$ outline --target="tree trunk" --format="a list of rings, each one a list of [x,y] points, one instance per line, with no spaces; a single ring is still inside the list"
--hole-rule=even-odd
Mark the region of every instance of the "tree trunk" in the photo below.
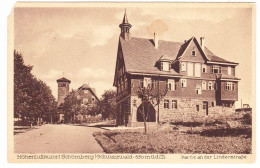
[[[147,134],[147,130],[146,121],[144,109],[144,103],[142,103],[142,114],[144,122],[144,133]]]
[[[159,86],[160,88],[159,84],[160,84],[158,79],[158,85],[157,90],[158,88],[157,93],[158,93],[157,97],[158,95],[157,100],[158,107],[157,114],[157,124],[159,124],[159,106],[160,102],[159,98],[160,100],[159,95]]]

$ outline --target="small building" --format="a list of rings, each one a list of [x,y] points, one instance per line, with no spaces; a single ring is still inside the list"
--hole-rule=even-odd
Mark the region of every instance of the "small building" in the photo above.
[[[132,26],[128,21],[126,12],[120,25],[121,33],[119,39],[114,80],[113,84],[117,89],[117,125],[136,126],[142,124],[142,117],[139,112],[142,104],[141,100],[137,95],[138,87],[146,87],[149,85],[159,92],[167,88],[167,93],[161,102],[157,105],[152,103],[144,106],[145,114],[148,108],[149,110],[148,124],[151,123],[175,121],[189,121],[195,118],[204,118],[208,116],[227,115],[235,112],[234,102],[238,100],[238,81],[241,80],[237,78],[235,69],[238,64],[220,57],[216,55],[207,48],[205,42],[205,38],[201,37],[199,41],[194,36],[183,42],[178,42],[159,40],[159,36],[155,33],[153,39],[131,37],[130,30]]]
[[[99,101],[98,97],[97,97],[95,88],[89,88],[91,87],[87,84],[84,84],[78,88],[77,93],[79,99],[82,99],[82,104],[91,106],[96,104],[97,102],[98,101]]]
[[[99,98],[97,97],[95,88],[91,88],[88,84],[84,84],[78,88],[77,93],[77,98],[82,100],[82,102],[81,106],[85,106],[86,108],[95,106],[99,100]],[[84,121],[86,119],[87,115],[87,114],[78,113],[75,117],[77,121]]]

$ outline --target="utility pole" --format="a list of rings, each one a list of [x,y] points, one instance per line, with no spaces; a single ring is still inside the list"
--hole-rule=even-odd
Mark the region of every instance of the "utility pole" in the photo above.
[[[241,100],[241,113],[243,111],[242,104],[242,97]]]

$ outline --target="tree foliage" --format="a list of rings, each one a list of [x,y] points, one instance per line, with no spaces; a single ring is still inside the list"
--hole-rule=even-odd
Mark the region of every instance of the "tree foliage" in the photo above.
[[[77,98],[77,94],[76,91],[72,90],[67,96],[64,100],[64,102],[62,106],[64,113],[64,117],[65,123],[69,123],[74,122],[74,116],[80,113],[82,111],[81,107],[82,108],[81,104],[82,100]]]
[[[142,103],[141,106],[141,108],[136,112],[141,114],[143,118],[144,126],[144,132],[146,135],[147,131],[147,125],[146,123],[149,117],[150,113],[149,105],[157,106],[158,107],[157,114],[157,121],[159,124],[159,106],[161,101],[166,95],[168,91],[168,87],[166,86],[161,86],[159,80],[157,80],[157,82],[153,85],[149,84],[145,87],[140,87],[142,86],[137,87],[131,86],[135,93],[136,92]],[[148,108],[145,109],[145,104]],[[136,90],[134,89],[139,88]],[[145,111],[146,110],[148,111]]]
[[[102,118],[104,119],[111,118],[115,119],[116,115],[116,91],[112,90],[108,90],[104,92],[101,99],[98,104],[98,108],[99,107],[102,114]]]
[[[38,118],[42,118],[46,121],[50,121],[52,117],[56,111],[56,102],[54,96],[53,96],[50,88],[42,81],[36,78],[31,72],[33,67],[28,65],[25,65],[22,54],[14,50],[14,117],[19,118],[23,120],[29,120],[32,124],[32,122],[36,122]]]

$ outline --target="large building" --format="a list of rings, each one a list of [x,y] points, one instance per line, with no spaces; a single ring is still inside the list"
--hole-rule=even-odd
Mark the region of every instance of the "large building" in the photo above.
[[[159,105],[153,104],[145,105],[145,111],[149,106],[149,113],[148,122],[152,123],[174,121],[189,121],[195,118],[204,118],[208,116],[226,115],[235,112],[234,102],[238,100],[238,83],[239,79],[235,76],[236,72],[235,69],[238,63],[228,61],[212,53],[205,45],[205,40],[202,36],[199,41],[194,37],[182,42],[176,42],[160,40],[156,32],[153,39],[148,39],[131,37],[130,31],[131,25],[128,20],[125,12],[122,23],[118,26],[122,29],[119,40],[114,80],[114,86],[117,87],[117,125],[134,126],[140,125],[143,120],[139,112],[142,103],[137,94],[138,87],[146,87],[150,84],[158,93],[167,87],[167,93]]]

